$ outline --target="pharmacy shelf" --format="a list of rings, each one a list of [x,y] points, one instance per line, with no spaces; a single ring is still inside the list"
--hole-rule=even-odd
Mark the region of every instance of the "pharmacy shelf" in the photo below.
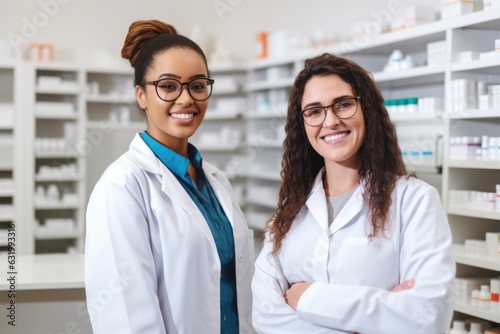
[[[77,238],[80,236],[77,230],[75,229],[71,231],[64,231],[54,230],[46,231],[48,230],[37,229],[35,233],[35,238],[38,240],[49,240],[68,239],[72,239]]]
[[[447,112],[443,114],[443,118],[450,119],[474,119],[495,118],[500,118],[500,111],[495,109],[484,109],[486,110],[478,109],[470,109],[466,110],[453,112]]]
[[[79,207],[79,203],[35,203],[35,209],[38,210],[59,210],[78,209]]]
[[[373,73],[374,78],[380,88],[386,88],[397,87],[399,88],[407,86],[415,86],[436,83],[444,83],[445,75],[444,67],[429,67],[425,66],[423,67],[417,67],[402,71],[396,72],[381,72]]]
[[[35,116],[38,119],[42,119],[61,120],[74,120],[78,117],[77,113],[36,113]]]
[[[443,121],[442,116],[442,112],[437,112],[433,113],[426,113],[404,114],[392,114],[391,117],[391,121],[395,123],[413,123],[411,124],[424,122],[426,123],[430,121],[432,122],[439,121]]]
[[[38,94],[63,95],[77,95],[81,92],[80,91],[79,87],[67,87],[69,88],[63,87],[51,88],[41,87],[37,87],[34,91]]]
[[[500,170],[500,161],[496,161],[474,160],[446,160],[444,163],[447,167],[452,168],[475,169]]]
[[[13,124],[0,124],[0,130],[13,130],[14,126]]]
[[[17,291],[26,290],[79,289],[84,289],[84,258],[83,254],[41,254],[37,255],[17,255],[17,272],[20,273],[16,285]],[[6,279],[0,280],[0,291],[8,291],[10,287]],[[8,270],[6,264],[0,267],[0,273],[1,277],[6,277]]]
[[[496,271],[500,271],[500,255],[496,258],[475,257],[467,256],[465,250],[465,245],[457,244],[453,246],[454,256],[456,263],[491,270]]]
[[[222,143],[214,143],[210,145],[205,143],[203,144],[199,144],[195,145],[197,149],[201,152],[231,152],[236,151],[239,149],[240,145],[239,143],[229,144],[231,143],[220,144]]]
[[[248,178],[251,178],[261,180],[272,181],[281,182],[281,178],[280,173],[279,171],[272,172],[274,171],[259,171],[261,172],[253,171],[247,171],[246,174]]]
[[[4,189],[0,188],[0,197],[10,197],[14,196],[14,189],[12,188]]]
[[[55,173],[52,175],[36,175],[35,177],[35,181],[40,182],[51,182],[72,181],[80,181],[84,178],[80,175],[76,174],[65,173],[63,170],[61,173]]]
[[[286,118],[287,114],[287,110],[272,110],[268,112],[258,112],[245,114],[245,118],[248,119],[282,119]]]
[[[207,120],[209,121],[214,120],[231,120],[240,118],[242,113],[239,111],[227,111],[221,112],[219,111],[207,110],[206,115],[205,113],[204,121]]]
[[[277,141],[268,141],[266,142],[251,142],[247,143],[248,148],[249,147],[259,148],[263,148],[282,149],[283,147],[283,142]]]
[[[115,129],[123,129],[130,130],[141,131],[146,129],[146,123],[144,122],[135,121],[127,123],[112,123],[108,120],[101,121],[90,121],[86,123],[86,128],[91,129],[104,129],[109,132]]]
[[[279,79],[271,81],[267,81],[250,83],[246,86],[246,90],[247,92],[263,90],[282,88],[287,88],[292,86],[294,82],[295,78],[286,78],[282,79]]]
[[[500,51],[497,57],[493,59],[477,60],[469,62],[452,64],[451,69],[452,72],[469,72],[491,74],[500,74]]]
[[[463,216],[468,217],[485,219],[496,220],[500,220],[500,212],[481,210],[476,210],[455,206],[449,205],[447,211],[448,214]]]
[[[500,323],[500,314],[498,313],[494,313],[488,310],[482,310],[476,307],[474,307],[460,303],[455,303],[455,311],[472,316],[490,321],[498,323]]]
[[[79,154],[75,151],[73,152],[36,152],[35,155],[36,158],[59,159],[66,158],[75,158],[79,157]]]
[[[131,104],[136,102],[136,97],[134,96],[123,96],[111,94],[108,95],[102,94],[98,95],[89,95],[86,97],[86,101],[90,103],[106,103],[127,104]]]

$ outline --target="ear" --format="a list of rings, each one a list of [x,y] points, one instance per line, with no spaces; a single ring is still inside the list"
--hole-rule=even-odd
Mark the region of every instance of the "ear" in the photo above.
[[[147,105],[147,101],[146,94],[144,88],[139,85],[137,85],[135,86],[136,94],[136,98],[139,105],[142,110],[146,109]]]

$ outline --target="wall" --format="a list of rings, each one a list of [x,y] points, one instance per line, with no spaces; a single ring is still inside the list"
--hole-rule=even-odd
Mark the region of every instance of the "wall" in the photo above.
[[[196,23],[204,34],[210,37],[206,47],[207,53],[213,48],[215,36],[229,46],[236,54],[239,59],[252,59],[255,53],[255,34],[259,31],[272,31],[283,29],[297,34],[308,35],[319,28],[333,32],[337,35],[346,33],[350,25],[361,20],[373,21],[380,18],[381,11],[392,7],[402,10],[415,0],[379,0],[367,1],[360,0],[340,1],[318,0],[145,0],[137,1],[119,0],[0,0],[0,41],[17,40],[24,42],[46,42],[55,44],[57,59],[91,62],[99,50],[106,51],[115,62],[119,57],[121,47],[130,23],[136,20],[156,18],[171,23],[183,34],[190,35]],[[421,0],[419,4],[440,5],[440,0]]]

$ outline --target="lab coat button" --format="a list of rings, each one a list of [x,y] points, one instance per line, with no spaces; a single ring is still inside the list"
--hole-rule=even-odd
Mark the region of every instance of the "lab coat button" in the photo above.
[[[243,256],[241,253],[238,257],[238,259],[241,263],[243,260]]]
[[[227,319],[226,315],[223,315],[223,320],[226,321],[227,321]]]

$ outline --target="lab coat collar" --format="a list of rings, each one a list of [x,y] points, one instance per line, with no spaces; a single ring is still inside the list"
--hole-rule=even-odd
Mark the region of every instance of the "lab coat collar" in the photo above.
[[[200,227],[214,248],[216,250],[216,245],[209,227],[203,215],[189,195],[171,172],[154,154],[141,137],[140,134],[136,134],[129,147],[129,153],[132,159],[143,169],[148,172],[160,175],[162,184],[161,188],[164,193],[171,198],[172,201],[185,210]],[[221,173],[215,167],[204,161],[203,169],[230,222],[233,224],[233,209],[231,203],[231,198],[222,191],[218,173]]]
[[[306,206],[321,228],[326,234],[331,235],[333,234],[350,222],[363,208],[364,181],[362,180],[344,207],[329,227],[326,193],[325,195],[322,178],[325,172],[324,166],[319,172],[315,179],[311,192],[306,202]]]

